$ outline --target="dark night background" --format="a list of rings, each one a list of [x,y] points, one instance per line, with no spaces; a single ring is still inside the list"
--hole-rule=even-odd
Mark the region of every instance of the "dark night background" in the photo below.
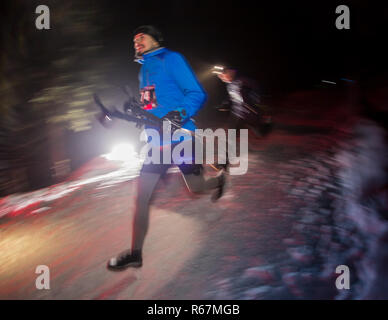
[[[214,64],[232,65],[261,84],[262,93],[275,97],[294,90],[314,88],[323,79],[334,81],[344,77],[358,80],[361,86],[371,86],[384,79],[386,71],[385,26],[388,11],[380,2],[360,1],[304,1],[282,2],[258,1],[90,1],[17,1],[2,1],[0,6],[2,30],[0,67],[1,139],[1,195],[44,186],[60,180],[69,173],[52,175],[53,164],[71,158],[71,171],[92,157],[106,150],[108,143],[103,139],[114,133],[107,133],[91,120],[96,110],[90,98],[93,93],[127,84],[136,91],[139,66],[133,62],[132,31],[139,25],[152,24],[160,28],[166,40],[166,46],[183,54],[191,64],[209,96],[207,103],[198,116],[199,120],[216,118],[215,106],[226,98],[226,92],[222,83],[208,72]],[[51,30],[38,31],[35,27],[35,7],[40,4],[48,5],[51,12]],[[350,7],[350,30],[337,30],[335,8],[342,3]]]

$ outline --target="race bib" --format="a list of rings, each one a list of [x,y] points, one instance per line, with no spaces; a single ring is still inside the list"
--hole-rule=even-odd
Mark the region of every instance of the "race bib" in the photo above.
[[[147,86],[141,89],[140,94],[141,94],[141,98],[140,100],[143,106],[143,109],[146,110],[154,109],[157,105],[155,90],[155,86],[153,85],[149,85],[151,86]]]

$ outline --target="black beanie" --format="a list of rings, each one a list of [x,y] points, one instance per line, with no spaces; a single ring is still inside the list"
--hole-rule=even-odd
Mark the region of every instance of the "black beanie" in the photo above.
[[[133,33],[133,36],[138,35],[136,34],[142,33],[146,34],[152,37],[160,44],[164,41],[163,37],[160,31],[155,27],[151,25],[144,25],[144,26],[137,27]]]

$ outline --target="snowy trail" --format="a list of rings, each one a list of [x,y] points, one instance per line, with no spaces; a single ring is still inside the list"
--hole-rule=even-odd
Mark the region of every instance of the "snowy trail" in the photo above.
[[[330,228],[330,213],[337,198],[335,180],[337,137],[331,127],[333,114],[317,121],[311,119],[312,109],[301,118],[300,108],[291,113],[288,109],[279,107],[277,126],[270,136],[253,141],[254,150],[250,152],[248,173],[241,176],[230,176],[225,196],[215,203],[210,202],[210,195],[194,196],[187,192],[180,174],[173,171],[158,184],[151,209],[151,221],[144,252],[144,266],[139,270],[128,270],[118,273],[108,272],[105,267],[106,261],[129,246],[131,221],[134,203],[136,178],[139,168],[136,164],[124,167],[101,159],[95,159],[84,168],[79,175],[62,184],[30,193],[6,197],[0,201],[0,299],[258,299],[333,298],[336,294],[330,274],[325,278],[318,244],[324,227]],[[47,265],[50,269],[50,290],[37,290],[35,268],[39,265]]]

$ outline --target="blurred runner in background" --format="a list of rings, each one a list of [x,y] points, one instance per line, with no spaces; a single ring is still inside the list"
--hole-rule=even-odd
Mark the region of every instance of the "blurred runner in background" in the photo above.
[[[228,127],[232,129],[237,129],[239,134],[239,129],[249,127],[258,136],[264,136],[269,133],[272,128],[272,117],[268,106],[263,105],[259,93],[259,87],[256,81],[241,75],[235,68],[215,66],[212,71],[213,73],[217,74],[218,78],[225,83],[229,96],[231,102],[230,115]]]

